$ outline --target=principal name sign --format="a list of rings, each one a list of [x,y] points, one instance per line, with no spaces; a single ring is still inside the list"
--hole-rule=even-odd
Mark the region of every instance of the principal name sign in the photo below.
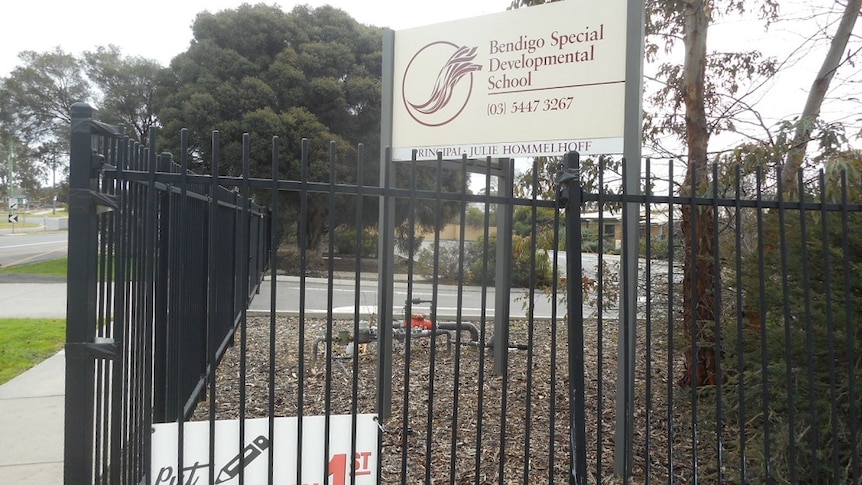
[[[626,0],[568,0],[467,19],[394,32],[394,53],[392,154],[394,160],[410,160],[415,149],[418,159],[435,159],[441,152],[444,159],[493,157],[502,158],[558,155],[574,150],[586,155],[593,154],[621,153],[623,144],[626,29]]]

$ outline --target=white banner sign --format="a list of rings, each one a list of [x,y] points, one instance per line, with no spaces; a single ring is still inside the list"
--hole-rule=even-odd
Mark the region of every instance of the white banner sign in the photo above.
[[[414,149],[418,159],[434,159],[440,151],[444,158],[524,157],[562,154],[573,149],[585,154],[622,153],[624,113],[626,0],[568,0],[468,19],[394,32],[393,160],[409,160]]]
[[[239,420],[219,421],[215,422],[215,435],[214,484],[238,485],[240,473],[244,473],[244,484],[268,484],[270,448],[274,457],[274,483],[297,485],[297,417],[280,417],[274,419],[274,435],[269,437],[269,418],[246,419],[243,447],[239,443]],[[373,414],[363,414],[356,417],[357,435],[355,455],[351,456],[351,441],[352,419],[350,415],[330,415],[329,456],[324,461],[325,418],[321,416],[307,416],[303,418],[302,462],[302,484],[356,485],[377,484],[377,453],[378,427]],[[210,484],[209,421],[184,423],[182,484]],[[174,423],[153,424],[151,484],[179,485],[178,460],[178,425]],[[352,467],[355,467],[355,480],[351,480]],[[328,475],[324,477],[325,463],[328,464]]]

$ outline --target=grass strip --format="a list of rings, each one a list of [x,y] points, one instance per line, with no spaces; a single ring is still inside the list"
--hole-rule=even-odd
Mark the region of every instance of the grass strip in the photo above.
[[[0,319],[0,384],[5,383],[56,353],[63,347],[65,340],[66,323],[64,319]]]
[[[60,276],[65,277],[67,274],[68,257],[53,259],[34,263],[19,265],[0,269],[0,273],[32,274],[41,275]]]

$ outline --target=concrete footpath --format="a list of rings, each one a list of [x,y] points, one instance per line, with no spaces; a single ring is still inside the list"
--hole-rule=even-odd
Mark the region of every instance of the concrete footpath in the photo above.
[[[65,353],[61,351],[33,368],[0,386],[0,484],[57,485],[63,483],[65,368]],[[0,318],[66,318],[66,283],[0,283]]]

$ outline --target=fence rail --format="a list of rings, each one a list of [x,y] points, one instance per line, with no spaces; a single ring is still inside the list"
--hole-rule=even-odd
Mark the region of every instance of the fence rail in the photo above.
[[[67,366],[66,483],[356,483],[603,483],[614,474],[636,483],[860,483],[860,364],[862,329],[855,318],[860,293],[862,182],[828,171],[802,183],[802,196],[789,200],[761,171],[715,170],[693,197],[671,184],[665,193],[623,194],[583,187],[584,173],[568,165],[553,187],[542,187],[536,164],[527,197],[513,197],[506,170],[466,160],[387,165],[393,179],[379,187],[362,179],[367,167],[362,147],[348,155],[302,145],[300,153],[281,153],[278,139],[272,140],[271,161],[251,160],[248,137],[229,177],[191,174],[187,162],[126,141],[118,129],[99,123],[85,105],[73,111]],[[385,308],[374,307],[379,298],[373,259],[379,235],[365,227],[381,213],[397,214],[395,253],[376,263],[398,272]],[[619,207],[636,203],[640,213],[636,285],[621,284],[620,260],[633,241],[623,241]],[[178,444],[166,462],[150,441],[166,425]],[[672,168],[646,161],[646,174],[658,168],[668,177],[643,179],[647,188],[675,179]],[[634,329],[634,363],[620,341],[626,328]],[[228,162],[215,156],[209,168],[218,175]],[[593,178],[604,189],[607,171],[600,166]],[[501,308],[507,315],[503,334],[497,321]],[[313,227],[326,228],[315,243]],[[544,192],[562,197],[543,201]],[[269,210],[252,202],[266,199]]]

